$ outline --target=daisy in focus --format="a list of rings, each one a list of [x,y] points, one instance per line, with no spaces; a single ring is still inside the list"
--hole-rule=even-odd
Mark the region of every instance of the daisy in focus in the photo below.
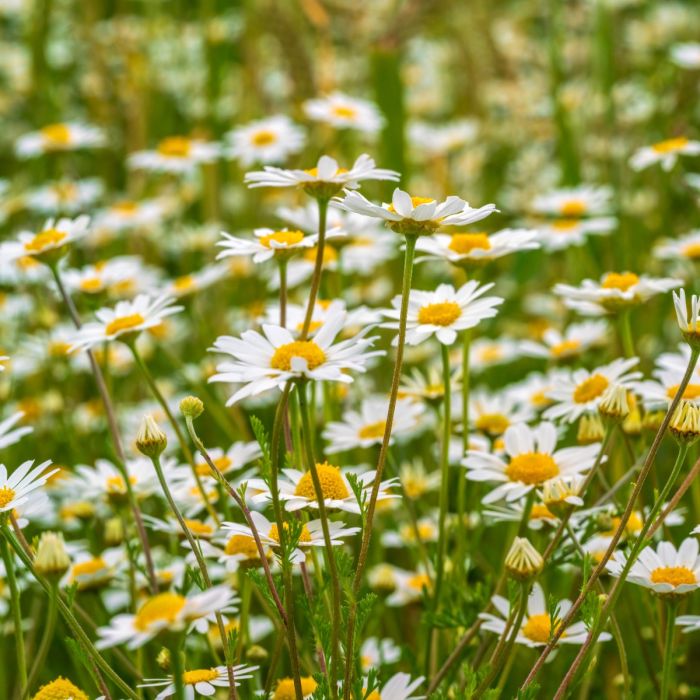
[[[604,321],[590,321],[577,324],[571,324],[563,333],[549,327],[543,334],[540,342],[529,340],[522,340],[521,347],[523,354],[534,357],[555,361],[564,361],[580,355],[593,347],[604,345],[609,333],[608,324]]]
[[[304,112],[309,119],[323,123],[337,129],[351,129],[370,134],[376,133],[382,127],[384,120],[376,106],[371,102],[349,96],[339,92],[334,92],[324,97],[307,100],[303,105]]]
[[[284,229],[278,230],[264,228],[254,230],[255,239],[245,239],[236,237],[226,232],[222,232],[222,240],[217,242],[217,246],[224,249],[217,255],[217,259],[221,259],[234,256],[252,256],[253,263],[262,263],[275,257],[285,259],[313,248],[318,244],[318,234],[305,234],[301,231]]]
[[[7,467],[0,463],[0,514],[10,512],[26,503],[35,497],[35,491],[45,485],[49,478],[59,470],[57,469],[48,469],[51,464],[50,459],[34,466],[34,460],[27,460],[8,475]],[[1,514],[0,519],[8,517]]]
[[[182,674],[182,680],[185,687],[185,700],[193,700],[197,697],[210,697],[216,694],[218,688],[230,688],[227,666],[216,666],[216,667],[186,670]],[[162,679],[144,679],[144,682],[139,684],[138,688],[164,688],[156,695],[156,700],[163,700],[176,694],[176,686],[172,676]],[[240,685],[239,681],[252,679],[258,667],[241,664],[232,667],[236,686]]]
[[[304,131],[285,115],[278,115],[247,123],[226,133],[224,137],[227,143],[225,154],[237,160],[244,168],[256,163],[271,164],[283,162],[291,155],[298,153],[304,146],[306,139]]]
[[[67,122],[50,124],[36,131],[25,134],[18,139],[15,145],[15,152],[20,159],[27,159],[39,156],[47,153],[80,150],[99,147],[105,144],[105,136],[102,130],[93,126],[77,122]]]

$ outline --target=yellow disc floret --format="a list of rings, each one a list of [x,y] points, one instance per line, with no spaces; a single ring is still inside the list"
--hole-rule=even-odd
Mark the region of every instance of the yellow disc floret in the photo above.
[[[0,487],[0,508],[4,508],[10,503],[11,503],[15,496],[15,491],[11,488],[7,486]]]
[[[113,335],[134,329],[145,322],[145,318],[139,313],[116,318],[105,326],[105,331],[106,335]]]
[[[34,253],[40,253],[49,248],[53,248],[58,246],[67,238],[67,234],[54,228],[49,228],[38,233],[29,241],[24,244],[24,248],[27,252]]]
[[[89,700],[88,695],[86,694],[71,682],[63,677],[62,676],[41,687],[39,691],[33,696],[32,700]]]
[[[159,143],[157,149],[159,154],[167,157],[182,158],[186,157],[189,155],[191,147],[191,142],[187,137],[175,136],[166,138]]]
[[[292,246],[301,242],[305,237],[301,231],[295,230],[280,230],[260,237],[259,242],[264,246],[268,248]],[[271,245],[274,243],[278,245],[275,246]]]
[[[373,423],[362,426],[358,432],[358,437],[362,439],[378,439],[383,437],[386,427],[386,421],[378,421]]]
[[[425,324],[443,326],[448,326],[455,322],[461,315],[461,307],[455,302],[440,302],[426,305],[420,308],[418,314],[418,323]]]
[[[286,678],[279,681],[271,700],[296,700],[296,694],[294,684],[294,680],[290,678]],[[300,679],[302,694],[305,697],[314,693],[318,685],[316,681],[311,677],[302,677]]]
[[[466,255],[476,249],[489,250],[491,246],[487,233],[460,233],[452,235],[448,248],[454,252],[461,255]]]
[[[658,567],[651,572],[650,579],[653,583],[667,583],[675,587],[685,584],[697,584],[697,579],[694,572],[689,568],[682,566],[670,566],[668,567]]]
[[[340,467],[331,465],[326,462],[320,464],[316,464],[316,469],[320,483],[324,500],[342,500],[348,497],[349,493],[346,485],[340,472]],[[306,472],[297,483],[294,495],[316,501],[316,494],[312,478],[311,472]]]
[[[573,395],[574,402],[579,403],[587,403],[601,396],[607,388],[609,384],[608,378],[598,373],[594,373],[589,377],[576,386]]]
[[[142,605],[135,617],[134,624],[135,628],[140,631],[146,631],[155,624],[164,622],[172,625],[177,619],[179,614],[186,604],[186,599],[182,596],[175,593],[167,592],[153,596]]]
[[[218,679],[219,673],[214,667],[209,669],[201,669],[186,671],[182,674],[183,683],[186,685],[195,685],[201,682],[206,682]]]
[[[271,368],[283,371],[292,371],[292,358],[300,358],[306,361],[308,370],[311,371],[325,362],[326,357],[324,351],[313,341],[293,341],[293,342],[281,345],[275,351],[270,361]]]
[[[550,454],[530,452],[518,455],[512,458],[505,471],[506,475],[510,481],[523,483],[529,485],[540,484],[556,476],[560,473],[559,468],[557,464]]]
[[[602,287],[605,289],[615,289],[624,292],[639,283],[640,279],[635,273],[629,272],[618,273],[612,272],[605,275],[602,281]]]

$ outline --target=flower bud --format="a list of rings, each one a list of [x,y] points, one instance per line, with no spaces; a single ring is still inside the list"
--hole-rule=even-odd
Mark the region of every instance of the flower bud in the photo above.
[[[620,385],[614,384],[606,390],[601,399],[598,410],[601,416],[605,419],[616,422],[621,421],[629,415],[630,409],[627,396],[627,390]]]
[[[561,518],[567,511],[576,506],[583,506],[583,501],[579,495],[583,482],[580,478],[568,481],[559,478],[546,481],[543,486],[542,496],[544,503],[551,512]]]
[[[136,440],[136,446],[139,451],[146,456],[151,457],[158,457],[165,449],[167,445],[167,436],[161,431],[152,415],[146,414],[143,419]]]
[[[605,430],[601,418],[598,414],[585,414],[581,416],[578,427],[577,442],[582,445],[591,444],[602,441],[605,435]]]
[[[156,658],[156,662],[159,667],[165,671],[169,671],[171,663],[170,651],[167,647],[162,647]]]
[[[180,401],[179,408],[183,416],[195,419],[201,415],[204,411],[204,404],[197,396],[187,396]]]
[[[246,656],[247,660],[253,662],[258,663],[265,662],[268,658],[268,654],[267,650],[263,647],[259,645],[253,645],[248,648],[246,652]]]
[[[124,539],[123,519],[119,517],[114,517],[109,519],[105,522],[104,531],[104,536],[105,544],[110,547],[114,547],[120,545]]]
[[[700,409],[693,402],[685,400],[681,400],[678,405],[670,422],[669,427],[670,431],[679,443],[693,444],[700,436]]]
[[[537,575],[542,569],[544,565],[544,561],[541,555],[534,547],[527,538],[515,537],[510,549],[506,556],[505,563],[506,570],[510,576],[518,580],[523,581],[527,580]]]
[[[42,533],[38,543],[35,561],[34,562],[37,572],[47,577],[60,578],[69,569],[71,562],[65,548],[64,540],[62,534],[49,531]]]
[[[679,292],[673,292],[673,299],[679,328],[684,339],[692,349],[700,348],[700,298],[696,295],[691,295],[690,314],[688,312],[688,308],[684,289],[680,289]]]

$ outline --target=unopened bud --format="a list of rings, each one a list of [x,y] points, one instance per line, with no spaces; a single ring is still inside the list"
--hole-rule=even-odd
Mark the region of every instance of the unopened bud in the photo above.
[[[669,425],[669,429],[678,442],[686,444],[693,444],[700,436],[700,409],[692,401],[682,400],[678,405],[676,409]]]
[[[591,444],[602,441],[605,435],[605,428],[602,422],[600,415],[596,414],[585,414],[581,416],[578,427],[577,442],[582,445]]]
[[[170,668],[170,663],[171,659],[170,655],[170,651],[167,647],[162,647],[156,658],[156,662],[159,667],[165,671],[168,671]]]
[[[544,561],[541,555],[534,547],[527,538],[515,537],[510,549],[505,558],[505,566],[509,575],[517,580],[524,581],[536,576],[542,569],[544,565]]]
[[[183,416],[195,419],[203,413],[204,409],[204,404],[197,396],[187,396],[180,401],[179,408]]]
[[[53,532],[45,532],[40,537],[37,548],[36,557],[34,563],[37,572],[48,577],[60,578],[69,569],[71,562],[65,548],[65,544],[62,534]]]
[[[621,421],[629,415],[630,409],[627,394],[627,390],[621,386],[616,384],[609,387],[603,395],[598,408],[600,414],[603,418],[617,422]]]
[[[265,648],[259,645],[252,645],[247,649],[246,653],[246,657],[249,661],[257,663],[264,662],[268,659],[269,654]]]
[[[167,436],[161,431],[152,415],[146,414],[142,420],[140,428],[136,440],[136,446],[139,451],[146,456],[151,457],[158,457],[165,449],[167,445]]]
[[[107,520],[105,524],[104,533],[105,544],[110,547],[114,547],[119,545],[123,542],[124,536],[124,531],[122,518],[118,517],[114,517]]]
[[[561,518],[566,512],[574,507],[583,505],[583,501],[579,495],[583,482],[580,478],[568,481],[559,478],[546,481],[543,486],[542,497],[544,503],[551,512]]]

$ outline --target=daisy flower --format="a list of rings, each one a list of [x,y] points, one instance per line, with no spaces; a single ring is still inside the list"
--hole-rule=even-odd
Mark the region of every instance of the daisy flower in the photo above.
[[[431,198],[414,197],[396,187],[393,194],[391,204],[385,203],[380,206],[371,202],[358,192],[350,191],[345,193],[345,198],[339,203],[340,207],[348,211],[383,220],[395,232],[407,235],[426,235],[434,233],[443,226],[452,226],[465,225],[482,220],[497,210],[494,204],[489,204],[474,210],[465,200],[452,195],[442,202]]]
[[[522,522],[525,505],[522,501],[521,503],[509,503],[503,506],[491,506],[483,510],[483,516],[488,521],[495,522]],[[534,502],[529,513],[527,524],[528,528],[537,531],[541,529],[545,526],[556,527],[560,520],[555,516],[544,503]]]
[[[79,591],[93,590],[104,587],[115,578],[119,565],[125,563],[125,556],[121,548],[106,550],[96,557],[84,552],[75,556],[75,561],[64,579],[65,585],[76,585]]]
[[[368,637],[362,644],[360,651],[360,661],[363,671],[366,672],[371,668],[376,668],[395,663],[401,659],[401,650],[392,639],[388,638],[380,639],[376,637]]]
[[[650,589],[659,595],[682,595],[700,588],[700,561],[698,541],[694,538],[685,538],[678,549],[670,542],[660,542],[655,550],[650,546],[645,547],[640,553],[638,558],[632,566],[627,577],[628,581]],[[627,561],[626,556],[622,551],[617,550],[607,565],[608,570],[615,578],[620,575]]]
[[[612,217],[596,217],[583,219],[563,218],[537,224],[538,239],[545,251],[552,252],[565,249],[571,246],[580,246],[585,243],[588,235],[606,235],[612,232],[618,221]]]
[[[427,472],[425,466],[424,462],[420,457],[410,462],[408,462],[402,465],[399,470],[399,477],[403,491],[406,497],[412,500],[417,500],[438,488],[441,482],[441,476],[439,471]],[[460,442],[460,459],[462,455],[461,442]]]
[[[272,696],[271,700],[296,700],[296,695],[294,681],[292,678],[283,678],[278,681]],[[300,678],[303,700],[309,700],[319,685],[312,676]]]
[[[420,237],[417,242],[416,250],[427,253],[427,256],[417,258],[417,262],[438,258],[447,260],[455,265],[467,268],[474,267],[479,267],[491,261],[519,251],[537,249],[540,245],[536,239],[538,234],[536,230],[526,229],[504,229],[493,234],[482,232],[457,233],[452,235],[442,234]]]
[[[363,154],[357,158],[350,169],[341,168],[335,159],[326,155],[320,157],[315,167],[305,170],[287,170],[265,165],[264,170],[246,173],[245,180],[249,187],[300,187],[310,195],[329,198],[344,189],[356,189],[363,180],[388,180],[397,181],[400,173],[390,170],[376,168],[375,162],[370,156]]]
[[[411,694],[425,681],[424,677],[419,677],[412,681],[410,675],[405,673],[395,673],[389,680],[367,695],[367,700],[421,700],[426,697]]]
[[[288,380],[303,378],[319,381],[337,381],[350,384],[353,380],[346,370],[364,372],[368,359],[384,353],[380,351],[367,352],[377,338],[366,338],[364,331],[347,340],[333,343],[345,322],[345,313],[340,313],[330,318],[312,334],[309,340],[296,340],[290,331],[277,325],[263,324],[263,334],[251,330],[244,332],[240,339],[229,336],[220,336],[215,342],[212,351],[232,356],[235,361],[219,363],[217,373],[208,381],[241,383],[245,385],[229,398],[227,405],[231,405],[246,397],[256,395],[275,387],[282,389]]]
[[[116,257],[77,269],[68,269],[62,275],[62,280],[69,290],[94,295],[109,291],[129,293],[137,289],[139,285],[155,285],[157,279],[155,271],[144,266],[140,258],[133,256],[116,256]]]
[[[285,115],[276,115],[271,117],[247,123],[226,133],[224,137],[227,143],[225,154],[235,159],[242,165],[246,167],[256,163],[271,164],[283,162],[288,156],[300,152],[304,146],[306,139],[304,131]]]
[[[639,171],[657,163],[661,164],[663,170],[670,171],[675,165],[680,155],[693,156],[700,154],[700,142],[691,140],[682,136],[668,139],[639,149],[632,155],[629,162],[632,169]]]
[[[46,215],[53,215],[61,213],[74,214],[92,207],[102,195],[104,187],[102,182],[95,178],[78,181],[57,181],[32,190],[25,195],[25,206],[31,211]]]
[[[115,616],[108,625],[97,630],[99,639],[96,643],[97,648],[102,649],[108,648],[126,643],[129,650],[142,646],[163,631],[183,631],[194,621],[227,607],[235,598],[234,592],[227,586],[217,586],[205,591],[186,596],[173,592],[160,593],[147,599],[141,606],[136,614],[123,614]]]
[[[700,258],[700,229],[696,229],[683,236],[676,239],[664,239],[655,246],[653,254],[661,259],[672,260],[688,260],[696,263]]]
[[[483,498],[483,503],[488,504],[504,498],[508,501],[518,500],[529,492],[553,479],[574,477],[589,470],[593,466],[600,447],[598,443],[581,447],[557,448],[557,432],[553,423],[543,422],[534,428],[521,424],[509,427],[504,434],[505,458],[492,454],[469,449],[462,463],[467,469],[467,479],[476,481],[501,483]]]
[[[293,255],[315,247],[318,243],[318,234],[305,234],[301,231],[285,229],[277,230],[262,228],[254,231],[255,239],[245,239],[236,237],[226,232],[221,232],[222,238],[216,245],[224,249],[217,255],[217,259],[235,256],[252,256],[253,263],[261,263],[276,257],[288,258]]]
[[[469,415],[470,420],[475,430],[492,438],[500,437],[511,425],[529,422],[535,415],[531,407],[523,404],[512,394],[504,391],[499,392],[479,390],[472,393],[470,398]],[[461,396],[457,399],[461,405]]]
[[[457,290],[450,284],[442,284],[433,292],[411,290],[408,305],[406,341],[409,345],[416,345],[434,335],[442,345],[450,345],[455,342],[459,331],[473,328],[486,318],[493,318],[497,313],[496,307],[503,302],[502,298],[493,296],[483,297],[494,285],[493,283],[482,285],[472,279]],[[385,311],[383,315],[396,320],[382,325],[387,328],[398,329],[401,303],[401,295],[392,300],[393,309]],[[399,341],[395,337],[394,344]]]
[[[81,493],[83,497],[89,500],[96,500],[104,498],[117,501],[123,501],[127,495],[127,487],[122,472],[111,461],[104,459],[97,459],[93,467],[82,465],[76,467],[74,476],[69,478],[67,488],[76,490]],[[143,498],[158,491],[158,483],[155,471],[149,459],[143,458],[126,461],[125,467],[128,475],[129,482],[136,497]],[[169,476],[173,473],[175,461],[165,457],[162,465],[165,474]]]
[[[15,145],[15,152],[19,158],[26,159],[52,152],[80,150],[102,146],[105,142],[104,132],[96,127],[81,123],[72,122],[50,124],[36,131],[25,134],[18,139]]]
[[[542,588],[539,583],[535,583],[528,598],[526,615],[518,632],[515,639],[516,643],[531,647],[541,647],[547,644],[552,634],[552,622]],[[498,614],[480,613],[479,617],[483,620],[482,629],[492,632],[500,636],[504,634],[511,615],[510,606],[508,600],[496,594],[490,599]],[[558,640],[558,644],[568,644],[579,645],[584,643],[588,635],[588,630],[583,622],[578,622],[569,626]],[[558,603],[558,613],[561,617],[553,622],[555,630],[571,608],[571,601],[564,599]],[[598,641],[607,641],[611,639],[611,634],[603,633],[598,637]]]
[[[23,436],[32,432],[34,427],[28,426],[14,427],[25,415],[23,411],[17,411],[6,419],[0,422],[0,449],[8,447],[18,442]],[[0,357],[0,371],[2,371],[2,360],[7,358]]]
[[[215,695],[218,688],[230,688],[228,677],[228,671],[226,666],[215,666],[217,667],[187,670],[182,673],[182,681],[185,687],[185,700],[193,700],[197,697],[209,697]],[[162,679],[144,679],[144,682],[138,685],[139,688],[164,688],[157,695],[155,700],[162,700],[175,695],[177,689],[172,675]],[[233,666],[233,673],[236,687],[240,685],[239,681],[252,678],[258,667],[242,664]]]
[[[524,355],[555,361],[567,360],[577,356],[595,346],[603,345],[607,340],[609,332],[608,324],[603,320],[582,322],[578,324],[572,324],[563,332],[550,328],[543,333],[540,342],[525,340],[521,341],[521,349]]]
[[[700,43],[692,42],[685,42],[672,45],[670,53],[672,62],[678,66],[685,69],[694,70],[700,69]]]
[[[179,276],[165,283],[160,288],[161,294],[178,298],[207,289],[230,275],[230,271],[227,265],[221,264],[209,264],[196,271]]]
[[[502,337],[497,339],[480,338],[472,342],[470,346],[470,367],[472,371],[476,373],[495,366],[509,363],[520,357],[521,357],[520,342],[506,337]]]
[[[41,230],[37,232],[26,231],[18,233],[18,240],[0,244],[0,256],[5,262],[9,262],[25,258],[56,259],[56,256],[60,257],[67,249],[68,245],[78,240],[87,234],[90,219],[86,216],[81,216],[75,219],[62,218],[57,220],[53,219],[48,219]]]
[[[346,411],[341,422],[332,421],[326,424],[322,437],[329,443],[326,452],[332,454],[361,447],[366,448],[382,443],[386,425],[388,401],[385,397],[370,397],[362,401],[359,411]],[[401,437],[417,433],[416,428],[424,411],[423,407],[420,403],[407,399],[397,401],[392,430],[392,437]]]
[[[85,350],[103,342],[119,339],[125,342],[132,340],[134,336],[144,330],[160,326],[165,318],[181,311],[185,307],[172,305],[174,299],[164,296],[153,298],[145,294],[140,294],[134,300],[119,301],[114,308],[102,308],[95,313],[97,321],[84,324],[74,337],[71,350]]]
[[[248,442],[240,441],[236,441],[225,451],[219,448],[209,448],[208,453],[215,465],[222,474],[227,474],[230,472],[239,470],[256,460],[261,456],[261,452],[259,444],[255,441]],[[199,453],[197,453],[198,459],[195,466],[200,477],[214,477],[209,465]]]
[[[421,570],[413,571],[406,571],[393,566],[392,576],[393,576],[394,589],[385,601],[387,606],[392,607],[401,607],[422,601],[425,595],[430,593],[433,588],[433,582],[430,575]]]
[[[412,523],[406,523],[400,526],[397,531],[385,530],[381,536],[381,542],[386,547],[403,547],[415,545],[418,540],[423,543],[430,542],[437,542],[439,533],[437,519],[433,517],[423,517],[416,521],[415,525]]]
[[[605,273],[599,281],[584,279],[579,287],[560,283],[555,285],[554,293],[562,297],[566,306],[583,314],[596,316],[619,311],[642,304],[657,294],[664,293],[682,285],[683,280],[671,278],[655,278],[626,271],[621,273],[613,272]]]
[[[609,186],[580,185],[576,187],[558,189],[536,197],[532,204],[532,209],[535,213],[565,218],[576,218],[594,215],[600,215],[608,212],[611,206],[612,190]]]
[[[218,144],[181,136],[172,136],[162,140],[157,146],[155,150],[145,150],[134,152],[127,157],[127,164],[131,169],[176,174],[188,174],[193,172],[199,164],[214,162],[220,155],[220,148]]]
[[[575,421],[585,413],[596,412],[600,402],[608,387],[614,384],[627,388],[632,388],[634,382],[641,378],[641,373],[629,371],[638,364],[638,357],[623,359],[621,358],[591,371],[581,368],[567,374],[562,373],[553,387],[546,395],[554,402],[544,413],[544,417],[548,419],[560,419],[570,423]]]
[[[122,199],[115,202],[97,214],[94,226],[97,231],[118,232],[152,227],[161,222],[168,210],[168,206],[165,200],[153,199],[135,201],[127,199]]]
[[[384,120],[375,104],[368,101],[352,97],[336,91],[324,97],[306,100],[303,105],[304,112],[309,119],[327,124],[337,129],[353,129],[370,134],[375,133],[382,127]]]
[[[688,313],[688,308],[686,298],[685,290],[681,289],[678,293],[673,292],[673,298],[676,315],[679,328],[685,340],[691,344],[697,341],[698,335],[700,332],[700,298],[696,295],[692,295],[690,302],[690,316]]]
[[[22,464],[9,475],[5,464],[0,464],[0,513],[10,512],[19,506],[26,503],[35,496],[34,491],[44,485],[47,481],[58,469],[47,470],[52,461],[45,461],[34,467],[34,460],[28,460]]]

